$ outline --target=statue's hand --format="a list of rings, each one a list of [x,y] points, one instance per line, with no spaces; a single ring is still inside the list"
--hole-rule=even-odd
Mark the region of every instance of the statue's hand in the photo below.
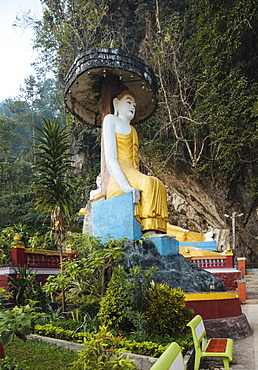
[[[131,190],[132,188],[131,192],[133,193],[133,202],[134,204],[138,204],[140,200],[140,191],[137,189],[132,187]]]

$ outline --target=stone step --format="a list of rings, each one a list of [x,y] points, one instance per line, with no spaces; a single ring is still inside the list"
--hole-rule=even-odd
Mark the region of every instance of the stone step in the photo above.
[[[246,297],[249,302],[254,302],[258,301],[258,269],[254,268],[256,269],[247,269],[246,271],[246,275],[244,278],[246,281]]]
[[[255,291],[256,289],[258,292],[258,285],[256,284],[248,284],[247,282],[246,287],[248,290],[253,290]]]
[[[246,277],[245,276],[245,281],[246,281],[251,284],[252,283],[256,284],[255,283],[258,285],[258,278],[254,278],[253,276],[248,277],[250,278]]]
[[[246,303],[253,304],[258,304],[258,299],[256,298],[247,298],[247,299]]]
[[[247,268],[246,273],[248,275],[258,275],[258,269],[255,269],[249,270]]]
[[[257,296],[250,295],[246,295],[246,299],[251,300],[258,300],[258,296],[256,295]]]
[[[247,291],[249,290],[246,291],[247,295],[257,295],[258,297],[258,291]]]

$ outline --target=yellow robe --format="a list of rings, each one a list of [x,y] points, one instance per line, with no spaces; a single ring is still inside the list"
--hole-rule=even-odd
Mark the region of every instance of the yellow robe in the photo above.
[[[130,125],[131,129],[131,133],[127,135],[116,134],[117,154],[119,163],[130,185],[141,191],[140,202],[135,205],[135,218],[140,222],[142,230],[156,230],[165,233],[167,232],[167,225],[168,215],[166,190],[164,184],[158,179],[152,176],[143,175],[139,170],[138,151],[138,137],[134,127]],[[106,198],[109,199],[114,197],[123,193],[110,174],[106,195]]]

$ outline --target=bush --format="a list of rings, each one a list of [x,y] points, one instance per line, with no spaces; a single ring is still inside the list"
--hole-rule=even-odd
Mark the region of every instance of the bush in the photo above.
[[[166,337],[166,344],[155,343],[152,341],[148,341],[146,340],[139,343],[137,340],[132,340],[124,338],[122,335],[115,337],[119,344],[119,347],[123,347],[124,351],[142,355],[155,357],[159,357],[165,350],[172,341],[176,341],[181,347],[184,353],[188,350],[189,347],[193,344],[191,335],[187,335],[179,338],[175,340],[172,338]],[[76,333],[71,330],[67,330],[55,327],[51,323],[43,326],[37,325],[35,327],[35,333],[40,335],[74,342],[81,343],[88,345],[91,341],[95,334],[90,333],[86,332],[80,333]],[[163,337],[163,343],[165,342],[165,337]]]
[[[145,313],[148,324],[148,331],[153,334],[171,336],[177,338],[186,330],[186,325],[193,315],[194,311],[185,307],[185,299],[183,291],[179,288],[172,289],[168,284],[155,284],[153,283],[151,287],[147,308]]]
[[[65,319],[53,321],[52,325],[53,324],[56,327],[61,328],[66,330],[75,331],[77,329],[78,325],[77,321],[76,323],[72,318],[68,318],[70,319]]]
[[[36,281],[36,277],[37,273],[31,269],[29,269],[25,266],[21,266],[16,269],[14,268],[15,275],[9,277],[10,281],[11,290],[15,299],[16,305],[23,305],[28,303],[32,299],[39,302],[37,303],[44,309],[47,303],[46,294],[42,290],[40,284]]]
[[[23,368],[13,363],[13,361],[8,357],[4,357],[6,358],[0,359],[0,370],[25,370],[24,366]]]
[[[128,326],[128,320],[126,316],[126,309],[128,306],[128,297],[127,292],[129,283],[126,277],[126,274],[122,267],[117,267],[119,268],[114,269],[112,277],[108,285],[105,296],[102,299],[100,305],[100,310],[98,314],[99,320],[103,325],[117,329],[118,331],[123,330]]]
[[[100,298],[92,295],[86,295],[88,296],[84,296],[84,300],[83,304],[80,305],[80,310],[82,314],[86,314],[87,313],[93,315],[97,315],[98,311],[99,313],[100,301],[101,301]]]
[[[155,270],[152,268],[143,272],[139,266],[135,267],[130,270],[130,274],[128,277],[127,275],[121,266],[114,269],[113,274],[105,294],[100,303],[100,310],[98,314],[101,323],[119,331],[130,331],[145,332],[146,330],[147,323],[145,319],[145,312],[148,299],[150,283]]]
[[[13,340],[16,336],[24,341],[26,341],[28,335],[33,331],[35,323],[41,314],[37,312],[37,308],[33,306],[36,305],[34,301],[30,301],[31,305],[22,306],[18,307],[16,306],[11,310],[6,310],[0,309],[0,341],[3,346],[8,346]]]
[[[93,338],[89,341],[85,341],[86,348],[79,352],[79,359],[73,363],[73,369],[78,370],[88,369],[89,370],[111,370],[115,369],[120,370],[135,369],[135,367],[132,363],[133,360],[130,360],[128,354],[124,359],[122,354],[118,354],[118,352],[124,352],[123,348],[120,348],[120,341],[117,339],[104,327],[101,327],[99,332],[95,334]]]

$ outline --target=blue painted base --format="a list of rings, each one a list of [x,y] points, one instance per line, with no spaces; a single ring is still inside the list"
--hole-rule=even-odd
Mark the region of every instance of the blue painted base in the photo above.
[[[147,240],[151,240],[155,245],[159,253],[164,256],[170,254],[178,254],[179,252],[179,243],[174,237],[167,235],[161,235],[163,236],[156,237],[152,237]]]
[[[190,246],[205,250],[216,251],[217,251],[217,245],[216,241],[203,241],[199,242],[180,242],[179,244],[182,246]]]
[[[124,237],[135,240],[139,240],[142,236],[141,226],[134,216],[134,206],[131,192],[127,194],[123,194],[113,198],[92,203],[92,232],[94,236],[101,237],[103,241],[110,235],[112,237],[116,239]],[[179,254],[179,243],[174,236],[166,235],[160,235],[156,237],[149,238],[155,245],[161,255],[175,254]]]
[[[141,226],[134,216],[134,206],[132,197],[132,193],[126,193],[113,198],[97,202],[92,205],[92,217],[93,235],[97,237],[102,237],[103,241],[108,234],[116,239],[120,238],[125,237],[129,239],[140,239],[142,235]]]

